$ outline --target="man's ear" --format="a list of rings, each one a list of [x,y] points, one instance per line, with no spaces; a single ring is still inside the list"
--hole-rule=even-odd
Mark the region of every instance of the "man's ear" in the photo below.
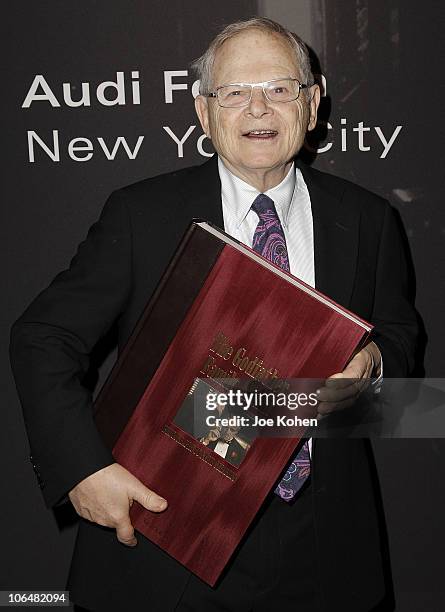
[[[316,125],[317,121],[317,114],[320,101],[320,90],[319,85],[315,84],[310,87],[311,96],[309,104],[310,108],[310,113],[308,127],[308,132],[314,129]]]
[[[195,99],[195,109],[201,125],[204,132],[209,139],[211,138],[210,134],[209,121],[209,116],[208,99],[201,95],[198,95]]]

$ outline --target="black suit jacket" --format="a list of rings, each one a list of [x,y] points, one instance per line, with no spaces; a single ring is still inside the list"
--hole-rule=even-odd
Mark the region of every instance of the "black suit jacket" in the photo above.
[[[42,292],[13,326],[11,345],[12,366],[23,407],[33,462],[46,504],[51,507],[82,479],[113,462],[112,455],[102,442],[92,421],[92,394],[82,386],[82,379],[88,368],[90,351],[116,320],[119,326],[119,349],[123,347],[192,217],[200,217],[223,227],[220,184],[215,157],[202,165],[138,182],[113,193],[73,259],[70,268],[58,275],[47,289]],[[405,376],[412,366],[416,333],[416,317],[407,297],[407,267],[401,238],[393,212],[386,201],[348,182],[300,165],[310,193],[314,227],[315,275],[317,288],[375,325],[375,341],[382,351],[385,377]],[[312,475],[313,505],[318,537],[322,588],[332,610],[340,601],[343,610],[354,612],[376,602],[383,589],[378,527],[366,444],[361,440],[317,440],[314,444]],[[174,606],[187,581],[188,571],[142,537],[136,549],[126,549],[116,541],[114,531],[81,521],[69,582],[74,601],[90,608],[105,606],[108,600],[124,608],[132,591],[135,605],[150,601],[150,610],[166,610]]]

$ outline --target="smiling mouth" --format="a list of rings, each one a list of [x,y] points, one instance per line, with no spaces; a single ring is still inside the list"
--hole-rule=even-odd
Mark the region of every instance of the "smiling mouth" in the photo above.
[[[243,136],[250,139],[263,140],[268,140],[272,139],[278,135],[278,131],[265,129],[263,130],[253,130],[243,133]]]

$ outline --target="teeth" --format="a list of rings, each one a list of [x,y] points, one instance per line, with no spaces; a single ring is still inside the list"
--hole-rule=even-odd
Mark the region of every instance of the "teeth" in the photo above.
[[[252,134],[256,134],[260,135],[265,134],[273,134],[277,133],[273,130],[253,130],[248,133]]]

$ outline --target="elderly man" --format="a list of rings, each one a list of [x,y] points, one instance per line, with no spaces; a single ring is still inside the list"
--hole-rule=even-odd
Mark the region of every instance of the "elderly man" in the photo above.
[[[202,92],[196,99],[196,109],[204,131],[212,141],[218,155],[203,165],[142,181],[113,193],[67,270],[61,273],[16,322],[12,335],[12,361],[26,420],[34,466],[48,507],[54,506],[68,494],[81,519],[68,584],[74,602],[91,610],[205,611],[336,610],[355,612],[369,610],[383,598],[385,592],[378,523],[367,447],[363,440],[315,440],[312,447],[310,475],[290,504],[272,492],[215,589],[208,586],[142,536],[136,537],[127,512],[135,499],[153,513],[165,511],[168,503],[115,462],[96,431],[91,414],[92,395],[80,384],[93,346],[117,319],[119,328],[119,347],[123,347],[191,217],[205,218],[252,246],[265,210],[272,218],[285,246],[285,260],[290,271],[376,325],[374,341],[357,354],[343,373],[337,373],[322,391],[320,413],[347,406],[373,376],[394,376],[405,376],[412,364],[416,329],[415,316],[407,298],[407,272],[401,239],[389,204],[358,187],[295,162],[307,131],[315,127],[320,93],[312,78],[305,44],[277,23],[259,18],[230,25],[219,34],[197,64]]]

